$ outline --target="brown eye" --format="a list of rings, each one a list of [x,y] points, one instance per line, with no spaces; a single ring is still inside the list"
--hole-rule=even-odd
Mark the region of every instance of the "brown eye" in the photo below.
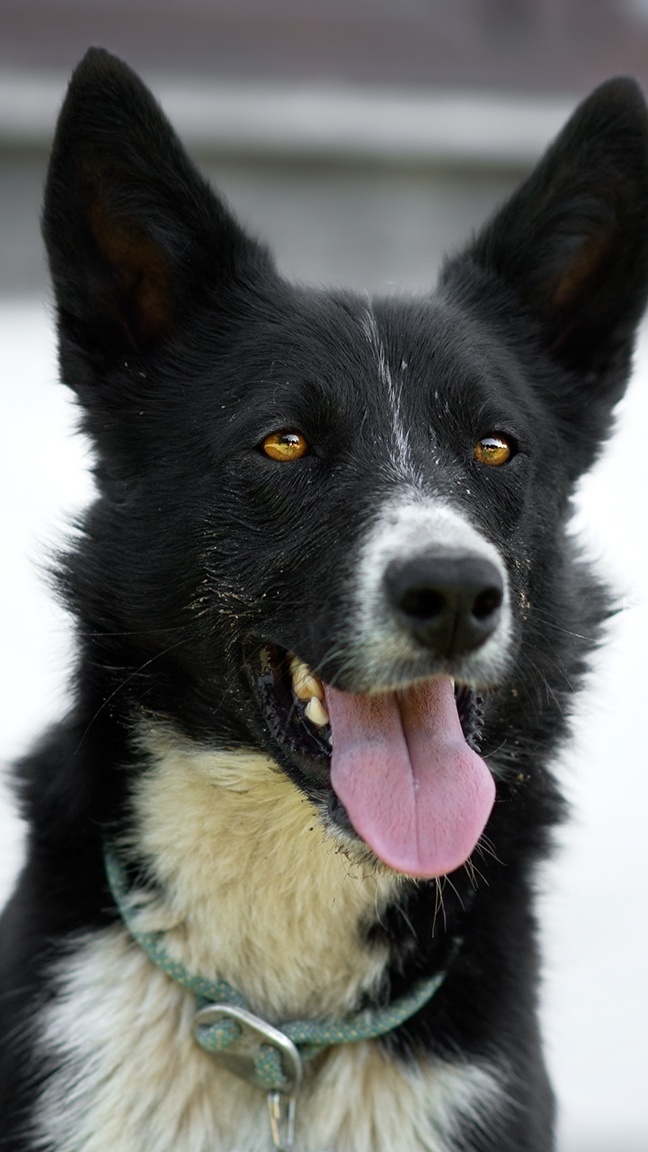
[[[482,438],[475,446],[473,454],[476,461],[480,463],[492,466],[499,466],[506,463],[510,458],[512,454],[512,446],[502,437],[496,436]]]
[[[308,442],[302,434],[292,431],[279,431],[267,436],[262,443],[262,450],[266,455],[274,460],[284,462],[294,461],[304,456],[309,450]]]

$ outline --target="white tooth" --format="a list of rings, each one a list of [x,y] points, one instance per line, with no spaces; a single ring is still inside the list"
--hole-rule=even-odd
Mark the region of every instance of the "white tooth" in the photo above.
[[[313,697],[306,706],[304,711],[306,716],[310,722],[319,727],[323,727],[329,723],[329,715],[326,709],[322,704],[319,699]]]
[[[294,656],[290,663],[293,690],[298,699],[305,701],[309,701],[315,698],[319,701],[324,700],[324,692],[322,684],[312,673],[308,666]]]

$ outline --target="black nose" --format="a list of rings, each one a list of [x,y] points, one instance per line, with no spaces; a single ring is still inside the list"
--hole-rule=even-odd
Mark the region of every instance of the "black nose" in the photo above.
[[[442,656],[455,656],[475,650],[492,635],[499,621],[504,592],[502,573],[491,561],[473,555],[453,556],[423,555],[406,560],[392,561],[387,567],[384,578],[388,598],[400,621],[421,645]]]

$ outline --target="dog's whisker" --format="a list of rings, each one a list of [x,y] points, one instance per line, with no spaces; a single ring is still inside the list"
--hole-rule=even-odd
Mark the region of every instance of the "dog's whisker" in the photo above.
[[[92,716],[81,737],[74,751],[74,756],[78,755],[81,748],[92,727],[100,715],[121,692],[146,669],[173,651],[184,645],[188,642],[184,639],[167,647],[144,662],[126,676],[104,700]]]

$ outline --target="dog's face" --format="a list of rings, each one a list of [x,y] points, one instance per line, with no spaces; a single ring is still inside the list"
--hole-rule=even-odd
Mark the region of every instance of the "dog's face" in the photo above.
[[[633,334],[645,297],[647,152],[643,103],[630,81],[606,85],[581,108],[536,172],[464,254],[447,263],[436,294],[414,300],[376,300],[293,288],[279,276],[265,250],[247,237],[198,176],[148,93],[125,67],[102,52],[92,52],[76,72],[60,122],[48,183],[44,225],[56,291],[64,378],[78,393],[98,454],[99,500],[88,517],[69,594],[92,630],[100,696],[117,696],[125,718],[154,714],[213,746],[260,749],[325,811],[329,825],[351,850],[358,839],[395,870],[426,876],[452,871],[470,855],[488,819],[494,796],[493,775],[480,755],[501,743],[500,703],[512,690],[525,692],[546,660],[537,624],[562,620],[569,602],[565,524],[573,482],[593,459],[627,377]],[[118,634],[121,666],[117,685],[109,678]]]

